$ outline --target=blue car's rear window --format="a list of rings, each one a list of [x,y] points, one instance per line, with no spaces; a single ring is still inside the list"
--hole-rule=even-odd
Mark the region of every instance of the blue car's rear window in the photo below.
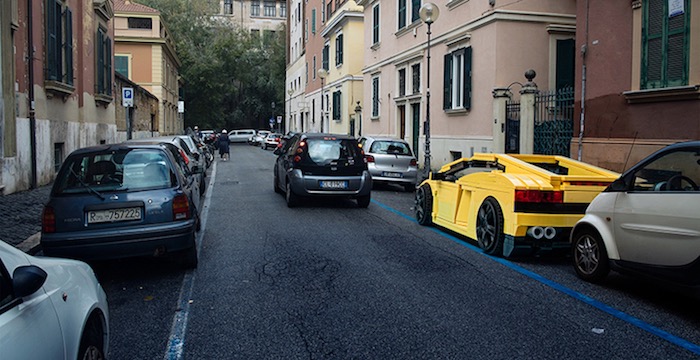
[[[103,153],[89,153],[69,157],[63,165],[56,182],[54,189],[55,194],[74,194],[98,191],[125,191],[166,188],[177,186],[176,175],[171,171],[167,155],[162,151],[154,149],[125,149]]]

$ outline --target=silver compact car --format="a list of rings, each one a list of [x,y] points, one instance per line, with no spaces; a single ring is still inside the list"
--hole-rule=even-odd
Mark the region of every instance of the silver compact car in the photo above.
[[[298,205],[305,197],[318,196],[347,197],[356,199],[358,207],[367,207],[371,201],[372,178],[367,168],[366,160],[355,138],[347,135],[342,135],[315,133],[302,133],[293,136],[280,148],[274,150],[278,156],[274,168],[274,188],[277,193],[284,193],[289,208]]]
[[[700,182],[700,140],[670,145],[654,153],[627,171],[594,199],[587,208],[585,216],[578,222],[571,233],[574,269],[579,277],[587,281],[596,282],[603,280],[611,269],[623,273],[643,276],[681,287],[700,288]]]
[[[5,360],[22,359],[105,359],[108,351],[109,339],[109,316],[106,295],[89,266],[81,261],[45,258],[29,256],[0,240],[0,357]]]
[[[194,236],[200,225],[199,210],[199,188],[195,179],[185,174],[186,168],[178,159],[179,151],[173,144],[119,144],[95,146],[76,150],[67,157],[58,173],[42,216],[41,245],[45,255],[74,258],[85,260],[103,260],[128,257],[149,256],[171,256],[176,258],[186,267],[197,267],[197,250]]]
[[[365,137],[360,140],[360,144],[365,153],[369,169],[374,183],[389,183],[403,186],[406,191],[414,191],[416,184],[418,171],[417,166],[417,161],[412,152],[407,142],[401,139],[389,138],[381,138]]]

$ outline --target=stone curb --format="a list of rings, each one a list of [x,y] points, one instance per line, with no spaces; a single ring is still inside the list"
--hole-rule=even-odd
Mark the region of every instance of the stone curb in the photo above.
[[[34,255],[39,252],[40,246],[41,232],[37,232],[22,242],[16,245],[16,248],[30,255]]]

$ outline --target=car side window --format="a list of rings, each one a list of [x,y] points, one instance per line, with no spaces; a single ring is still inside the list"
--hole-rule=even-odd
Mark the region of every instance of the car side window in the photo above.
[[[633,175],[635,191],[649,191],[653,192],[672,191],[700,191],[698,187],[700,184],[700,149],[683,149],[664,154],[660,157],[655,159],[638,170]]]

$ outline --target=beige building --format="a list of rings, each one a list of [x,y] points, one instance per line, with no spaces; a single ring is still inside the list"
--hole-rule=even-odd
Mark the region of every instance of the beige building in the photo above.
[[[166,26],[162,22],[160,12],[149,7],[126,0],[114,0],[114,32],[115,36],[114,51],[115,72],[119,73],[156,96],[159,100],[159,110],[154,133],[163,135],[184,133],[184,119],[178,111],[179,89],[179,68],[181,64],[175,52],[174,44]]]
[[[494,108],[493,89],[509,87],[515,98],[519,97],[520,84],[526,82],[522,74],[528,69],[534,69],[537,74],[535,81],[541,89],[554,88],[561,73],[573,78],[573,58],[566,60],[567,68],[560,68],[565,64],[557,58],[558,46],[571,46],[576,30],[576,0],[526,0],[514,2],[490,1],[452,1],[438,4],[439,16],[431,25],[430,61],[428,57],[427,37],[428,27],[419,17],[420,1],[400,0],[396,1],[360,0],[359,4],[364,6],[365,23],[364,50],[364,94],[362,123],[363,135],[380,135],[404,138],[411,144],[420,162],[424,163],[425,139],[424,126],[427,115],[428,98],[430,105],[431,168],[436,169],[456,158],[470,156],[476,152],[491,152],[495,151],[493,118]]]
[[[286,1],[272,0],[219,0],[219,13],[213,18],[248,29],[251,33],[263,36],[267,32],[283,31],[287,16],[287,5]]]

